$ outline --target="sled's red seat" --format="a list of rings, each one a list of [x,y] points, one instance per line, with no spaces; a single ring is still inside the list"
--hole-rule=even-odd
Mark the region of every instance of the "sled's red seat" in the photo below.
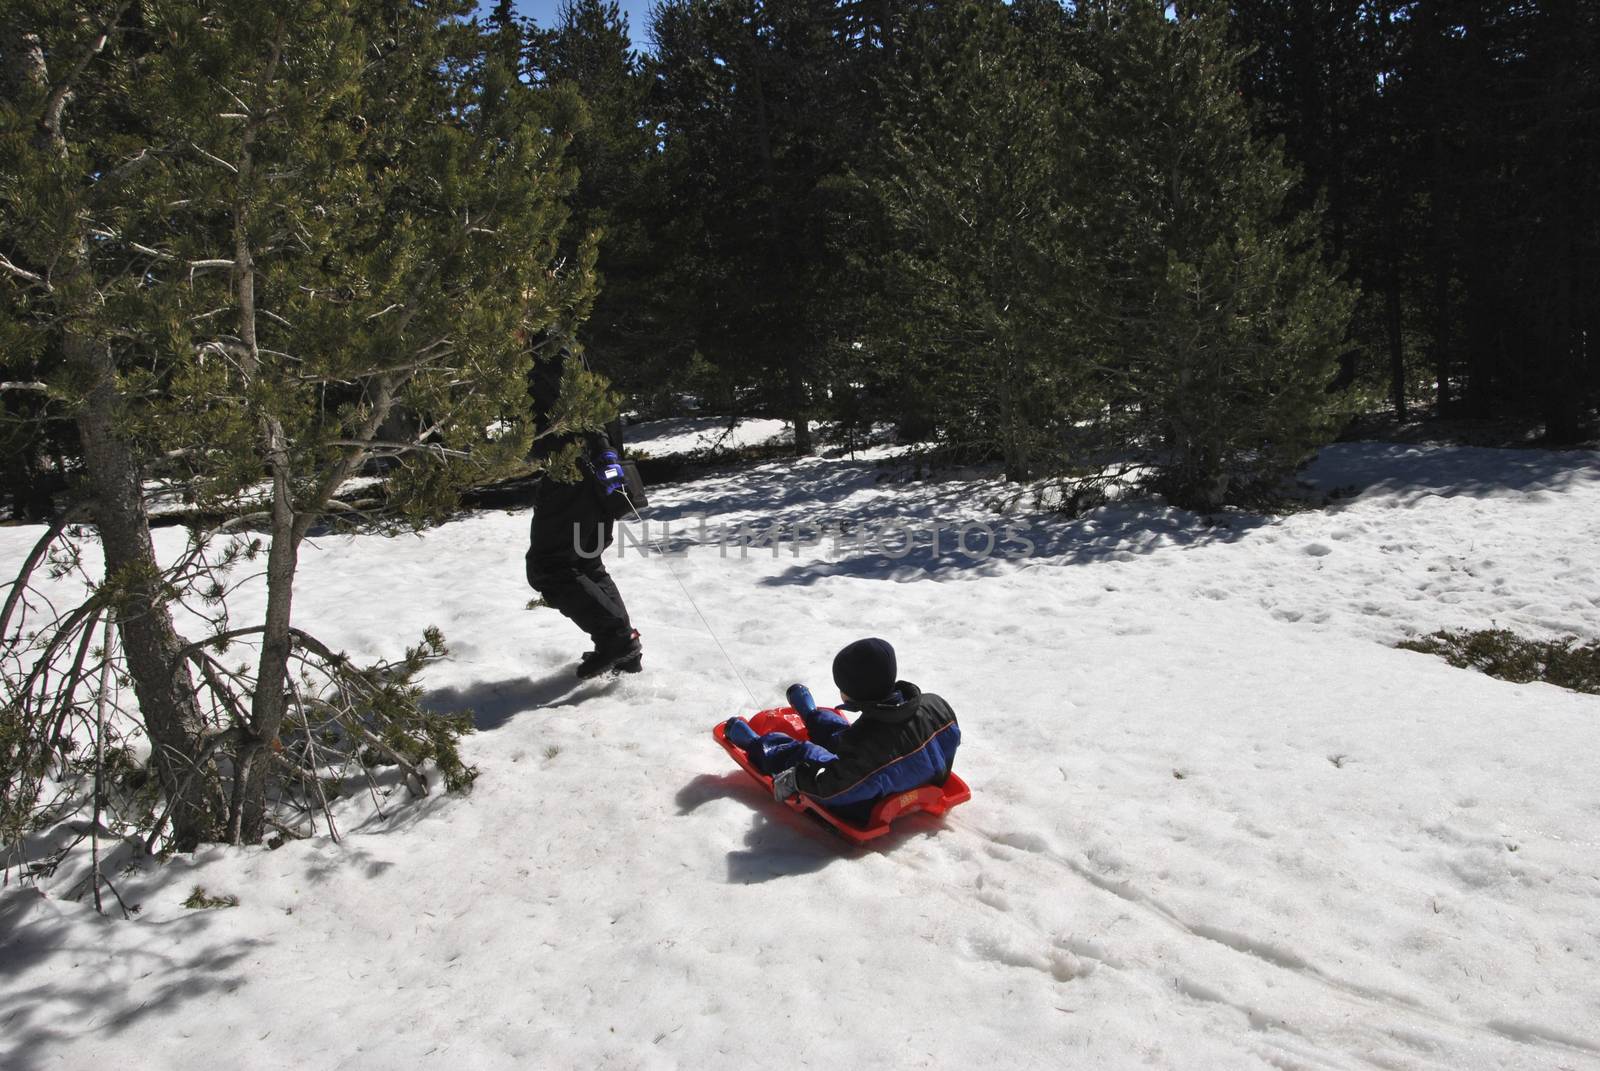
[[[855,843],[862,844],[888,833],[894,820],[904,815],[921,811],[937,817],[971,798],[971,791],[962,779],[952,771],[942,786],[928,785],[912,790],[893,794],[877,802],[865,826],[846,821],[802,793],[783,801],[792,810],[810,814],[826,823],[842,836]],[[761,735],[771,732],[782,732],[798,740],[809,739],[802,717],[789,706],[761,711],[747,719],[753,731]],[[723,723],[713,727],[713,736],[743,770],[765,787],[769,795],[772,790],[772,778],[756,769],[741,748],[726,739]]]

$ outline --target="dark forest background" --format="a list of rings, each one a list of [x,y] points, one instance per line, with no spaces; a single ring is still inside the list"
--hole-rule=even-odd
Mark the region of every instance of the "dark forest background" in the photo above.
[[[515,67],[577,171],[561,242],[573,264],[598,240],[597,293],[576,333],[541,340],[543,353],[584,353],[641,415],[766,414],[792,421],[799,452],[815,449],[818,429],[847,442],[887,422],[903,440],[930,442],[958,457],[999,459],[1011,479],[1098,472],[1121,460],[1150,466],[1175,500],[1207,508],[1280,478],[1354,414],[1520,422],[1554,446],[1594,435],[1600,368],[1595,352],[1600,173],[1600,8],[1573,2],[1255,2],[791,0],[667,0],[635,27],[607,0],[572,0],[551,25],[535,25],[503,0],[480,17],[484,48]],[[74,430],[38,391],[3,393],[4,498],[15,517],[50,516],[74,470]],[[34,385],[49,379],[52,352],[12,336],[0,352],[0,379]]]
[[[549,28],[520,23],[528,78],[578,88],[591,124],[576,142],[583,218],[608,228],[599,259],[604,286],[581,339],[612,379],[664,411],[685,391],[725,409],[757,408],[795,420],[803,448],[808,420],[893,420],[905,431],[1005,450],[1004,406],[972,405],[970,379],[1032,358],[1004,348],[1008,329],[1056,358],[1077,346],[1114,365],[1143,364],[1158,341],[1123,318],[1086,323],[1131,299],[1109,277],[1136,269],[1140,249],[1183,247],[1163,213],[1198,215],[1194,204],[1140,205],[1195,177],[1194,198],[1237,199],[1224,220],[1191,220],[1190,252],[1256,209],[1279,221],[1311,212],[1320,261],[1354,296],[1326,386],[1343,410],[1530,423],[1553,445],[1592,436],[1600,373],[1595,352],[1600,176],[1599,8],[1577,3],[1304,2],[915,4],[892,0],[672,0],[656,7],[650,27],[624,27],[614,5],[581,0]],[[1071,384],[1018,368],[1042,410],[1094,394],[1088,407],[1149,399],[1158,375],[1141,366],[1111,389],[1079,366]],[[961,332],[985,285],[1019,295],[1003,324]],[[1058,276],[1080,274],[1063,294],[1030,271],[1030,256]],[[1049,413],[1025,412],[1019,422],[1056,446]],[[1281,205],[1274,181],[1244,174],[1286,166],[1294,173]],[[1256,150],[1239,152],[1227,119],[1237,106]],[[1131,300],[1155,318],[1176,316],[1143,293]],[[987,269],[977,263],[987,242],[998,255]],[[1023,232],[1006,238],[979,217]],[[942,295],[917,286],[937,276]],[[653,48],[632,50],[629,30]]]

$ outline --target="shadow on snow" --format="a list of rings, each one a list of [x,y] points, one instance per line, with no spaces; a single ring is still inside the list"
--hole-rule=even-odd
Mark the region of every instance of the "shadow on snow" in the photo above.
[[[462,688],[450,687],[435,690],[422,697],[421,705],[440,714],[469,708],[472,712],[475,730],[488,731],[502,727],[515,715],[541,709],[575,706],[604,692],[617,682],[615,678],[579,680],[570,668],[535,680],[520,677],[499,681],[473,684]]]
[[[679,816],[690,814],[705,804],[720,799],[735,799],[750,805],[753,823],[744,836],[744,848],[727,853],[728,879],[729,884],[752,884],[817,872],[836,861],[892,850],[913,837],[937,834],[942,821],[924,814],[907,816],[897,821],[891,831],[866,846],[851,844],[816,817],[795,811],[773,799],[763,788],[744,773],[738,771],[721,774],[700,774],[688,782],[676,795]]]
[[[166,922],[141,921],[139,927],[177,928],[179,936],[168,945],[182,952],[167,953],[141,948],[122,947],[116,952],[121,967],[136,983],[123,986],[108,985],[104,976],[87,962],[52,971],[50,980],[28,991],[0,1016],[0,1064],[21,1071],[58,1065],[56,1044],[89,1034],[103,1040],[114,1039],[125,1029],[149,1017],[169,1017],[190,1002],[221,992],[230,992],[246,984],[259,941],[234,935],[206,945],[200,940],[212,921],[212,912],[196,911],[190,916]],[[91,960],[106,953],[101,944],[75,944],[72,936],[83,931],[59,904],[24,889],[0,895],[0,955],[9,970],[16,971],[61,954]],[[107,927],[124,925],[107,918],[96,923]]]
[[[1600,452],[1589,450],[1559,451],[1363,442],[1328,446],[1301,474],[1301,478],[1324,490],[1347,489],[1361,494],[1384,493],[1397,496],[1407,506],[1424,497],[1491,497],[1500,492],[1567,491],[1583,484],[1600,483]]]

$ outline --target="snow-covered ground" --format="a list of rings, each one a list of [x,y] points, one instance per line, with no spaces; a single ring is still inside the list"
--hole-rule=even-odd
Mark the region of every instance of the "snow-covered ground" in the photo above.
[[[456,658],[430,671],[435,701],[473,706],[480,730],[466,745],[482,773],[470,797],[388,803],[385,820],[349,803],[342,844],[306,840],[274,851],[211,849],[120,880],[141,915],[127,923],[28,890],[0,894],[0,1066],[41,1067],[840,1068],[1600,1068],[1600,697],[1501,682],[1389,645],[1410,633],[1494,623],[1532,635],[1600,638],[1600,455],[1354,444],[1330,447],[1309,473],[1320,485],[1360,490],[1330,510],[1214,528],[1152,505],[1107,508],[1075,521],[989,515],[995,481],[912,482],[872,459],[768,462],[653,491],[652,516],[687,555],[669,562],[631,547],[611,565],[644,638],[646,673],[601,684],[571,679],[582,636],[551,610],[523,610],[526,513],[478,513],[418,536],[324,538],[303,553],[298,618],[357,657],[394,653],[431,622],[444,628]],[[904,676],[950,699],[966,733],[957,764],[975,796],[941,823],[911,818],[879,848],[856,851],[762,797],[709,738],[713,723],[754,705],[696,614],[699,606],[763,706],[799,678],[827,697],[832,651],[862,634],[894,641]],[[822,544],[749,554],[704,544],[694,514],[724,524],[940,523],[943,544],[896,558]],[[957,526],[981,520],[1033,541],[1033,555],[975,560],[949,548]],[[194,886],[241,900],[231,910],[184,909]],[[0,565],[21,557],[36,531],[3,529]]]
[[[710,416],[666,419],[646,422],[624,428],[624,441],[628,451],[658,458],[676,455],[709,455],[733,451],[747,447],[794,441],[792,427],[782,420],[766,418],[730,419],[725,417]]]

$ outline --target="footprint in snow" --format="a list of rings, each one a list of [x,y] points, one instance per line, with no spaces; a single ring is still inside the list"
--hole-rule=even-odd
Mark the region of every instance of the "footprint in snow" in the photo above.
[[[991,835],[991,840],[1000,845],[1032,853],[1048,852],[1050,847],[1046,839],[1039,834],[1020,832],[1005,832]]]

